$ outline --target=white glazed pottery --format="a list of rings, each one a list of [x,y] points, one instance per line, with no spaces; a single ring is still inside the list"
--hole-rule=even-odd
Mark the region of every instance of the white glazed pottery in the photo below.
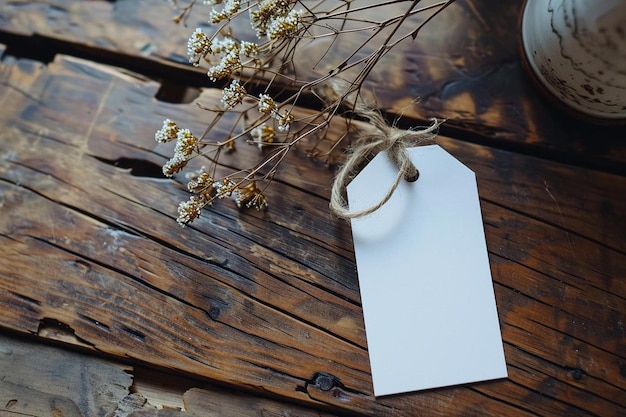
[[[585,118],[600,122],[626,123],[626,0],[526,0],[521,20],[522,52],[530,71],[548,93],[567,107]]]

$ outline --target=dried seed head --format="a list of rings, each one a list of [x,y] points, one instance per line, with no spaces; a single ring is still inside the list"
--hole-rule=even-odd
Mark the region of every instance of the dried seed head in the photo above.
[[[207,55],[212,53],[211,46],[211,42],[209,38],[200,28],[196,28],[192,35],[188,40],[187,49],[187,53],[189,58],[189,62],[195,66],[198,66],[200,61],[206,57]]]
[[[216,80],[228,77],[236,70],[241,67],[241,64],[238,51],[231,51],[224,55],[220,63],[210,68],[209,69],[207,74],[211,80],[215,82]]]
[[[209,189],[213,189],[213,185],[214,181],[212,177],[206,171],[202,171],[191,176],[190,174],[190,179],[187,185],[188,191],[195,193],[202,193]]]
[[[276,110],[276,104],[275,102],[269,95],[265,94],[260,94],[259,99],[258,108],[261,113],[268,115],[273,114]]]
[[[197,148],[199,141],[199,139],[192,134],[189,129],[180,129],[177,134],[177,140],[174,152],[174,157],[176,158],[188,160]]]
[[[250,58],[258,56],[260,51],[259,49],[259,45],[255,43],[246,41],[242,41],[240,44],[241,51],[243,55]]]
[[[228,15],[222,11],[218,11],[214,9],[210,11],[209,20],[212,24],[217,24],[224,20],[228,19]]]
[[[292,1],[278,0],[260,0],[257,5],[257,9],[250,9],[250,22],[258,37],[261,38],[267,35],[267,31],[273,20],[279,17],[283,17],[287,15],[294,2]]]
[[[183,227],[191,222],[200,216],[202,208],[211,203],[201,196],[192,195],[188,201],[181,202],[178,207],[178,215],[177,222]]]
[[[162,168],[163,174],[168,177],[172,176],[186,166],[188,162],[188,159],[183,159],[175,156],[167,162]]]
[[[264,124],[258,126],[252,129],[250,133],[253,139],[253,143],[257,144],[260,150],[265,144],[273,143],[275,138],[274,131],[273,127],[269,126],[264,123]]]
[[[285,16],[279,16],[272,20],[268,26],[266,32],[267,32],[267,36],[270,41],[274,41],[290,37],[292,33],[296,31],[300,22],[303,12],[301,11],[292,10]]]
[[[257,187],[256,182],[251,182],[245,186],[237,188],[236,192],[233,192],[232,197],[236,203],[239,208],[245,207],[248,208],[253,208],[260,210],[267,208],[267,202],[260,189]]]
[[[290,126],[294,119],[293,115],[289,112],[286,112],[282,114],[281,114],[277,112],[274,114],[276,121],[277,119],[277,129],[281,132],[285,132],[289,130]]]
[[[213,54],[217,54],[233,52],[239,53],[240,49],[240,45],[237,41],[230,37],[226,36],[221,38],[214,38],[211,44],[211,49]]]
[[[213,188],[215,189],[217,198],[224,199],[222,198],[230,197],[236,189],[236,184],[228,178],[224,178],[221,180],[219,180],[213,183]]]
[[[160,143],[164,143],[168,142],[177,138],[178,131],[180,130],[176,123],[169,119],[165,119],[163,122],[162,128],[155,133],[155,140]]]
[[[246,96],[247,93],[243,86],[240,85],[238,80],[233,80],[229,86],[224,88],[222,97],[221,102],[225,109],[232,109],[237,105],[243,102],[243,100]]]

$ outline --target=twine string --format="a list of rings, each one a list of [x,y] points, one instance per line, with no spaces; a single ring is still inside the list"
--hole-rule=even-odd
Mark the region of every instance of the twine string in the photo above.
[[[379,110],[363,107],[355,110],[356,115],[369,121],[375,129],[364,133],[352,148],[346,161],[339,171],[332,186],[330,204],[330,209],[336,216],[346,219],[360,218],[374,212],[387,203],[403,179],[410,182],[416,181],[420,173],[410,159],[406,148],[421,145],[434,139],[441,121],[434,119],[430,126],[417,130],[412,129],[402,130],[387,124]],[[347,185],[358,173],[357,171],[368,159],[385,150],[389,158],[398,169],[398,174],[384,197],[376,203],[366,208],[355,210],[350,210],[344,197]]]

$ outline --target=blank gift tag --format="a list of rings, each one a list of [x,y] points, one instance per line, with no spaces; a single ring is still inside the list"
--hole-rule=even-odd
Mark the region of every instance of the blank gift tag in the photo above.
[[[506,377],[507,373],[497,313],[475,177],[474,173],[437,145],[408,148],[411,159],[420,172],[420,178],[411,184],[403,180],[389,201],[374,213],[351,221],[375,396],[379,396]],[[347,187],[350,210],[363,209],[373,205],[383,197],[398,173],[397,169],[383,152],[374,158]]]

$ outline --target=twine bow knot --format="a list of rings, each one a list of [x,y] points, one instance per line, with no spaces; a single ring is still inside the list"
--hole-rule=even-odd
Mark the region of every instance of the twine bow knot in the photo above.
[[[407,181],[412,182],[416,181],[420,173],[410,159],[407,148],[420,145],[433,139],[441,122],[433,118],[433,123],[428,127],[418,130],[403,130],[387,124],[379,111],[369,108],[358,110],[357,115],[368,120],[376,131],[370,131],[361,136],[337,175],[332,187],[330,205],[332,212],[339,217],[349,219],[362,217],[374,212],[384,205],[392,196],[403,178]],[[354,172],[365,162],[382,151],[386,151],[389,158],[398,169],[398,175],[384,197],[378,202],[367,208],[351,211],[343,197],[347,185],[358,172]]]

